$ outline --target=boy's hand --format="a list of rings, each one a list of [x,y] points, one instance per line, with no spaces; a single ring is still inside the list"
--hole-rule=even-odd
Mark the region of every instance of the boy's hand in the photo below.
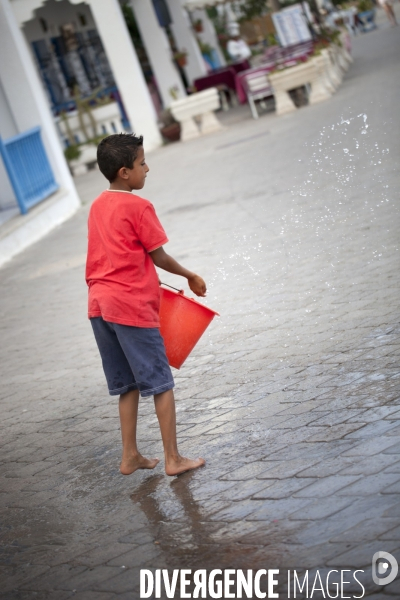
[[[198,296],[204,297],[206,294],[206,285],[203,279],[199,276],[180,265],[176,260],[165,252],[162,246],[149,253],[155,265],[160,268],[166,271],[186,278],[188,281],[190,289]]]
[[[190,277],[188,277],[188,283],[191,290],[193,292],[198,296],[204,297],[206,296],[206,292],[207,290],[205,281],[199,276],[198,275],[194,275]]]

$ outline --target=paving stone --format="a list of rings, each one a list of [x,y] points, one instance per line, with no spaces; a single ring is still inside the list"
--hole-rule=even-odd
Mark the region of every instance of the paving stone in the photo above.
[[[400,514],[400,503],[395,504],[394,499],[390,494],[387,498],[393,498],[393,505],[385,511],[382,515],[384,517],[390,517],[390,518],[398,516],[399,518]]]
[[[350,465],[351,467],[354,463],[358,459],[354,457],[350,458],[344,458],[341,454],[340,456],[321,461],[302,471],[297,474],[298,477],[312,477],[310,478],[319,477],[326,477],[341,473],[343,469]]]
[[[354,547],[348,551],[326,562],[328,566],[332,565],[333,566],[351,569],[352,568],[363,568],[370,567],[373,555],[377,552],[381,550],[382,541],[378,540],[373,541],[373,542]],[[390,553],[397,548],[396,543],[390,542],[388,541],[385,546],[385,551]]]
[[[86,569],[80,573],[69,576],[66,580],[58,582],[56,586],[57,588],[67,590],[76,590],[78,591],[86,589],[91,589],[101,581],[110,579],[121,571],[118,567],[100,565],[92,568]]]
[[[350,476],[334,475],[328,477],[322,478],[306,487],[294,493],[295,497],[321,498],[328,497],[351,484],[360,478],[357,476]],[[307,479],[303,480],[307,482]]]
[[[350,408],[339,410],[332,411],[333,405],[328,401],[328,406],[324,408],[329,407],[330,411],[325,411],[325,414],[317,409],[314,412],[322,416],[315,423],[316,426],[326,425],[330,427],[349,421],[354,422],[352,421],[365,423],[366,422],[363,417],[367,411],[363,408],[356,409]]]
[[[328,543],[331,537],[338,535],[357,525],[375,518],[378,519],[387,517],[391,519],[395,519],[396,502],[389,496],[382,500],[372,496],[356,500],[350,505],[340,512],[340,519],[336,513],[325,519],[314,521],[307,521],[302,529],[297,536],[297,541],[307,546],[312,546],[323,542]],[[345,541],[345,548],[347,548],[348,541]]]
[[[319,415],[307,411],[301,415],[297,415],[292,418],[287,418],[282,421],[282,420],[277,424],[272,427],[275,429],[291,429],[295,427],[299,427],[308,425],[315,422],[319,420]]]
[[[396,578],[393,582],[385,586],[385,594],[386,594],[390,597],[399,597],[400,591],[400,587],[398,579]]]
[[[400,426],[398,426],[390,429],[385,435],[389,437],[398,437],[400,434]],[[392,420],[391,424],[395,423],[395,421],[393,422]]]
[[[377,436],[376,438],[372,438],[366,441],[357,444],[353,447],[343,453],[343,456],[347,457],[356,456],[371,456],[376,454],[380,452],[384,452],[391,447],[396,446],[396,441],[389,437],[383,437]]]
[[[124,542],[111,545],[97,547],[84,554],[80,554],[76,559],[79,564],[92,568],[101,565],[105,563],[109,564],[112,556],[116,558],[126,553],[126,546]],[[131,545],[136,552],[138,545],[131,543]]]
[[[252,513],[245,519],[249,521],[262,521],[271,522],[278,521],[282,519],[286,520],[288,516],[301,510],[310,503],[309,499],[304,499],[288,497],[289,498],[277,499],[264,499],[258,502],[260,508],[255,512]]]
[[[393,445],[392,445],[387,448],[382,452],[385,454],[400,454],[400,443],[398,443]]]
[[[400,461],[398,461],[385,468],[384,472],[387,473],[400,473]]]
[[[397,421],[391,421],[381,420],[381,421],[368,424],[363,427],[352,433],[349,433],[349,437],[359,439],[368,438],[374,436],[386,434],[398,427]]]
[[[340,496],[351,496],[356,495],[356,496],[372,494],[383,493],[393,484],[399,480],[399,476],[397,474],[383,473],[366,476],[336,493]]]
[[[400,478],[398,481],[381,490],[381,493],[386,494],[399,494],[400,492]]]
[[[304,457],[306,458],[293,459],[289,461],[279,462],[275,462],[265,461],[265,470],[257,475],[257,479],[285,479],[294,475],[302,471],[307,467],[320,461],[319,460],[315,459]]]
[[[119,595],[125,592],[133,593],[131,591],[138,587],[139,581],[138,573],[136,569],[121,569],[121,574],[118,575],[104,582],[99,582],[95,587],[96,590],[101,591],[113,592]]]
[[[311,520],[324,519],[342,511],[345,508],[351,505],[351,500],[347,499],[331,498],[322,498],[315,502],[309,502],[306,507],[292,514],[291,518],[295,520]]]
[[[73,577],[80,573],[84,572],[87,568],[83,567],[73,567],[67,564],[64,564],[51,569],[41,566],[42,573],[36,575],[35,579],[29,578],[29,580],[21,581],[18,574],[18,588],[23,589],[21,590],[53,591],[58,588],[58,583],[66,577]],[[37,572],[40,567],[36,567]],[[14,579],[14,584],[17,582]]]
[[[379,539],[386,540],[394,540],[392,541],[398,540],[398,537],[400,533],[400,525],[398,526],[390,529],[384,533],[379,536]],[[396,525],[398,522],[398,520],[395,520]]]
[[[242,481],[247,479],[251,479],[266,471],[269,465],[265,462],[254,462],[249,464],[244,465],[238,469],[235,470],[222,476],[221,479],[229,481]]]
[[[271,484],[266,487],[252,496],[253,499],[275,499],[286,498],[294,495],[301,490],[313,484],[316,479],[304,478],[287,478],[289,479],[277,480],[266,480]]]
[[[285,558],[284,564],[287,564],[289,569],[303,569],[308,567],[310,569],[317,568],[321,568],[320,565],[326,564],[328,559],[334,557],[338,550],[338,544],[318,544],[310,547],[299,545],[293,545],[293,551],[289,556]],[[311,594],[311,588],[308,594]],[[312,596],[316,597],[316,593]]]
[[[260,507],[260,503],[254,500],[245,499],[245,500],[237,501],[233,503],[219,511],[213,514],[212,520],[221,521],[231,521],[235,522],[246,518],[250,515],[254,514]]]
[[[390,596],[383,591],[370,595],[368,597],[369,600],[380,600],[389,598]]]
[[[73,598],[73,600],[116,600],[116,595],[111,593],[105,592],[84,590],[86,591],[82,591],[74,592],[72,597],[69,592],[69,598]],[[56,593],[60,593],[59,589]]]
[[[272,484],[274,480],[262,481],[249,480],[242,482],[236,482],[234,488],[230,488],[224,493],[224,497],[233,501],[236,500],[245,500],[249,498],[257,498],[260,491],[264,490]]]
[[[2,593],[4,594],[9,593],[16,588],[17,585],[22,588],[27,582],[31,582],[36,580],[38,576],[43,577],[49,569],[49,567],[45,565],[28,565],[18,566],[18,573],[16,573],[14,568],[10,573],[9,569],[3,574],[1,583]]]
[[[343,469],[340,473],[342,475],[369,475],[381,472],[391,466],[396,464],[398,457],[392,455],[378,454],[359,461],[354,464]]]
[[[351,543],[371,541],[378,539],[398,539],[384,536],[388,534],[395,529],[398,522],[396,519],[384,518],[376,517],[365,522],[358,523],[349,529],[331,537],[329,541],[336,542],[346,542]]]
[[[333,440],[342,439],[346,436],[364,427],[364,424],[357,424],[343,423],[339,425],[334,425],[328,428],[322,428],[317,431],[317,427],[310,428],[311,430],[315,429],[316,433],[313,432],[308,439],[311,442],[321,441],[322,442],[327,442]]]
[[[63,591],[59,590],[55,591],[44,591],[40,592],[40,595],[36,592],[20,590],[16,589],[7,593],[7,600],[31,600],[34,598],[40,598],[40,600],[65,600],[71,597],[71,592]]]

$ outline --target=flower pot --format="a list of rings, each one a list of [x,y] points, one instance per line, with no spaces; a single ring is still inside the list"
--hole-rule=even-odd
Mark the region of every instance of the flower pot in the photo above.
[[[160,131],[163,137],[170,142],[175,142],[180,140],[181,130],[180,124],[178,123],[173,123],[171,124],[166,126],[160,129]]]
[[[187,64],[187,58],[186,56],[182,56],[175,59],[178,66],[182,68],[186,66]]]
[[[194,30],[198,33],[202,33],[203,31],[203,23],[201,22],[197,23],[195,23],[193,27],[194,27]]]

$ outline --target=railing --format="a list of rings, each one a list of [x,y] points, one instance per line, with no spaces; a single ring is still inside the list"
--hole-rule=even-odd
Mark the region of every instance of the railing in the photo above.
[[[36,127],[6,140],[0,139],[0,151],[13,189],[22,214],[26,214],[30,208],[46,198],[57,190],[59,186],[56,182],[40,136],[40,127]]]
[[[113,100],[118,103],[121,115],[121,121],[124,128],[128,131],[130,130],[130,125],[122,100],[119,92],[116,86],[112,86],[100,90],[97,94],[96,97],[100,98],[109,96]],[[65,102],[57,104],[53,103],[52,109],[54,116],[59,116],[63,112],[68,113],[77,109],[75,98],[74,100],[73,98]],[[96,104],[95,98],[93,101],[93,108],[95,108]],[[85,97],[82,98],[84,101]]]

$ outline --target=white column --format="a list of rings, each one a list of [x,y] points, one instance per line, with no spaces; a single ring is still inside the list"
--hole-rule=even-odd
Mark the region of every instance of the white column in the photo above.
[[[111,68],[133,131],[144,136],[146,150],[150,150],[160,146],[162,142],[157,123],[157,117],[138,58],[133,46],[118,0],[86,0],[89,4]],[[81,0],[71,0],[76,4]]]
[[[186,96],[186,92],[183,85],[181,78],[173,62],[171,48],[166,33],[159,24],[153,5],[152,0],[130,0],[130,5],[134,12],[139,30],[156,80],[157,86],[159,91],[165,108],[167,108],[174,99],[178,99]]]
[[[34,63],[26,42],[13,13],[9,0],[0,0],[0,55],[2,59],[0,63],[0,77],[5,95],[17,129],[21,133],[35,126],[40,126],[43,141],[56,181],[61,187],[69,192],[68,202],[72,212],[80,203],[72,178],[65,159],[47,100]]]
[[[181,3],[181,0],[166,0],[171,15],[172,21],[171,28],[173,32],[177,45],[180,50],[184,49],[188,52],[187,64],[184,68],[186,76],[190,84],[196,79],[207,74],[207,69],[197,41],[192,28],[188,13]]]
[[[196,9],[192,12],[194,20],[201,19],[203,23],[203,31],[200,35],[202,42],[209,44],[213,48],[214,48],[218,56],[221,66],[226,66],[226,61],[223,53],[220,47],[217,35],[213,24],[209,17],[204,9]]]

